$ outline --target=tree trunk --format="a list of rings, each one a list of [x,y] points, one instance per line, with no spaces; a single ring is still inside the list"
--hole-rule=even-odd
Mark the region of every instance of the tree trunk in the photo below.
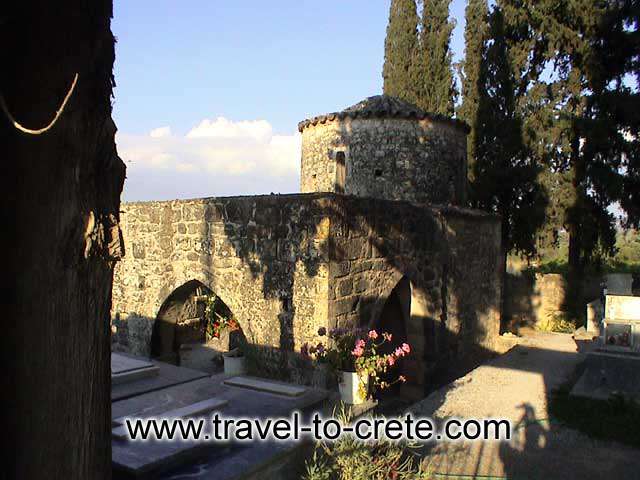
[[[51,122],[77,73],[79,77],[62,114],[49,130],[37,136],[19,131],[9,120],[7,112],[0,110],[0,143],[5,199],[2,206],[4,224],[12,243],[4,277],[12,279],[9,288],[14,300],[4,318],[9,370],[10,406],[5,436],[10,442],[8,478],[33,479],[103,479],[111,477],[110,418],[110,334],[109,323],[113,266],[122,253],[119,226],[119,199],[126,169],[117,155],[114,142],[115,126],[111,119],[112,70],[114,58],[114,40],[110,28],[112,0],[68,0],[64,2],[23,0],[6,6],[0,14],[1,63],[0,90],[9,113],[23,126],[36,129]]]

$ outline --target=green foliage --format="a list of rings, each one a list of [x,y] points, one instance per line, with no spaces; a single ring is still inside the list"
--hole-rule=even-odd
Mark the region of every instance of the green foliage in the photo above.
[[[474,169],[470,195],[473,206],[502,215],[502,241],[505,251],[515,251],[531,255],[535,250],[536,233],[544,222],[547,198],[538,178],[540,171],[523,136],[524,112],[521,107],[520,79],[517,72],[521,69],[511,61],[513,53],[507,43],[503,12],[496,7],[490,16],[490,40],[480,71],[475,128],[474,147],[476,157],[473,162]]]
[[[453,115],[456,92],[452,66],[452,53],[450,47],[450,38],[455,24],[449,19],[449,8],[450,0],[423,0],[423,6],[418,55],[416,57],[416,70],[417,74],[416,87],[416,105],[429,112],[451,116]]]
[[[467,139],[468,176],[470,181],[474,179],[477,137],[477,130],[482,125],[479,117],[480,99],[484,92],[485,72],[485,58],[488,41],[490,37],[487,0],[469,0],[465,13],[466,24],[465,29],[465,57],[461,67],[462,103],[457,112],[457,117],[467,122],[471,129]]]
[[[397,97],[411,103],[416,103],[416,80],[415,58],[418,52],[418,18],[415,0],[391,0],[390,11],[385,43],[385,60],[383,68],[383,77],[384,81],[383,90],[385,94]]]
[[[215,338],[219,338],[221,333],[225,330],[236,331],[239,327],[230,310],[218,296],[213,294],[207,296],[205,311],[205,316],[207,321],[206,330],[207,339]]]
[[[366,442],[356,439],[350,435],[343,435],[335,442],[318,444],[311,460],[307,462],[304,480],[361,480],[365,479],[380,480],[386,480],[391,478],[399,480],[409,480],[426,479],[430,476],[421,469],[416,446],[403,444],[398,442],[381,441],[377,442]],[[337,417],[344,424],[349,423],[349,418],[343,413]]]
[[[554,313],[547,315],[545,319],[536,324],[536,328],[542,331],[565,333],[573,333],[576,328],[576,320],[569,312],[554,312]]]
[[[370,388],[376,388],[385,389],[398,382],[405,382],[403,375],[389,384],[380,377],[401,358],[411,353],[410,345],[404,343],[393,352],[388,354],[379,354],[379,348],[393,339],[390,333],[379,333],[375,330],[357,329],[340,329],[336,328],[328,332],[329,345],[321,342],[314,346],[305,343],[301,349],[302,356],[320,363],[328,363],[334,371],[357,372],[360,380],[359,389],[361,397],[366,398],[370,392]],[[318,336],[324,336],[327,332],[323,326],[318,332]]]
[[[590,264],[585,267],[584,274],[624,273],[640,273],[640,233],[636,230],[629,230],[625,231],[619,230],[616,235],[615,252],[614,256],[604,255],[594,255]],[[568,274],[569,270],[568,259],[568,236],[561,233],[557,238],[555,246],[538,250],[539,263],[534,267],[529,267],[525,269],[537,273],[553,273]]]
[[[574,274],[581,272],[597,255],[609,256],[614,253],[615,233],[615,217],[608,207],[617,201],[627,215],[628,225],[637,225],[640,220],[640,155],[638,111],[640,100],[637,83],[630,81],[629,75],[635,75],[637,81],[640,44],[636,40],[640,15],[637,0],[622,0],[611,2],[600,0],[498,0],[497,7],[503,14],[510,61],[518,82],[516,86],[524,119],[523,129],[525,142],[537,164],[544,169],[541,179],[551,200],[546,211],[547,222],[537,242],[545,247],[556,241],[558,232],[562,227],[570,233],[569,264]]]
[[[640,231],[636,230],[630,230],[626,231],[619,231],[617,235],[616,246],[616,253],[611,264],[628,271],[636,271],[640,272]]]

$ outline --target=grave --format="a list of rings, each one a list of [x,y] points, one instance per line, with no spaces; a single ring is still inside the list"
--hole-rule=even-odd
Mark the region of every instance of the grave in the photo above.
[[[289,397],[297,397],[304,394],[306,392],[306,388],[299,386],[290,385],[280,382],[269,381],[246,376],[237,376],[224,381],[225,385],[270,393],[283,395]]]
[[[597,324],[600,334],[596,344],[597,351],[587,353],[584,372],[571,391],[572,396],[601,400],[607,400],[613,396],[621,396],[640,400],[640,297],[629,295],[616,295],[604,294],[604,307],[599,306],[600,318],[588,318],[590,324]]]
[[[621,353],[601,352],[589,352],[585,361],[585,371],[570,392],[572,396],[588,398],[598,400],[608,400],[613,396],[619,395],[640,401],[640,356]]]
[[[131,356],[117,353],[111,353],[111,376],[112,386],[155,376],[158,374],[159,369],[151,362],[135,358]]]
[[[117,394],[112,394],[112,461],[115,478],[214,478],[218,479],[248,478],[257,472],[269,473],[274,468],[283,468],[291,462],[299,462],[302,457],[299,452],[310,447],[310,442],[257,442],[237,444],[197,443],[190,441],[130,441],[124,423],[126,418],[209,418],[217,412],[226,417],[242,417],[259,418],[287,417],[294,411],[300,411],[303,417],[308,417],[318,410],[329,415],[336,404],[336,394],[319,389],[259,378],[242,376],[229,378],[222,374],[211,376],[186,368],[125,356],[125,359],[116,357],[114,370],[118,373],[154,367],[158,370],[154,377],[143,377],[124,384],[116,384],[111,387]],[[375,404],[368,404],[357,411],[371,409]]]
[[[199,378],[208,377],[206,373],[153,360],[148,360],[126,354],[112,353],[112,383],[111,396],[112,402],[136,396],[144,393],[163,389],[171,386],[193,381]],[[127,381],[114,380],[114,374],[119,375],[129,375]]]

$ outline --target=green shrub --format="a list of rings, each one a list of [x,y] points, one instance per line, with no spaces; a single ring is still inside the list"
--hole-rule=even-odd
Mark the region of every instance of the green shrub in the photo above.
[[[428,474],[420,468],[420,459],[416,446],[397,442],[383,441],[370,442],[359,440],[350,435],[344,435],[334,442],[322,442],[318,443],[312,457],[306,464],[306,472],[303,480],[360,480],[364,479],[379,480],[395,479],[400,480],[428,479]],[[343,413],[337,417],[343,423],[348,423],[348,417]]]
[[[567,312],[555,312],[551,314],[548,314],[544,320],[537,323],[536,328],[539,330],[544,331],[564,333],[573,333],[576,328],[576,320]]]

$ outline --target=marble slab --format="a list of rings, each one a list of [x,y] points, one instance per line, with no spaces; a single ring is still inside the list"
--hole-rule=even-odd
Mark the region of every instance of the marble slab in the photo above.
[[[159,368],[153,365],[152,366],[118,373],[114,374],[112,372],[111,379],[112,385],[120,385],[126,383],[134,382],[152,377],[158,376],[159,372]]]
[[[227,379],[224,383],[230,386],[243,388],[270,393],[292,397],[297,397],[302,395],[308,390],[304,387],[276,382],[247,376],[240,376]]]
[[[112,376],[115,374],[119,374],[124,372],[146,368],[152,367],[155,365],[151,362],[146,360],[117,353],[111,353],[111,372]]]
[[[134,381],[122,383],[112,383],[111,396],[112,402],[123,400],[150,392],[185,383],[199,379],[209,377],[206,373],[157,361],[152,361],[152,367],[158,369],[155,374],[147,376],[140,377]]]
[[[228,402],[227,400],[216,398],[210,398],[179,408],[171,410],[155,415],[154,416],[165,419],[176,419],[196,416],[208,413],[223,408]],[[128,430],[125,425],[125,420],[128,416],[124,416],[114,419],[111,424],[116,425],[116,427],[112,429],[112,436],[115,438],[128,438]]]
[[[144,393],[112,403],[112,419],[117,420],[128,416],[146,418],[154,416],[164,417],[168,411],[180,409],[213,398],[227,401],[221,413],[228,417],[279,417],[288,415],[294,410],[311,413],[320,409],[328,395],[326,391],[309,388],[297,396],[288,396],[251,389],[233,387],[225,384],[226,376],[220,374]],[[267,448],[265,442],[248,445],[233,445],[211,442],[199,443],[179,441],[132,441],[126,438],[112,438],[112,461],[114,469],[114,478],[121,474],[127,477],[131,475],[158,478],[161,473],[192,465],[198,458],[213,465],[231,455],[235,459],[233,468],[239,472],[258,465],[262,462],[255,459],[257,453],[264,450],[265,460],[277,456],[278,449]],[[217,471],[217,467],[213,466],[206,471]],[[181,473],[175,478],[184,478]],[[237,462],[243,464],[242,469]]]

